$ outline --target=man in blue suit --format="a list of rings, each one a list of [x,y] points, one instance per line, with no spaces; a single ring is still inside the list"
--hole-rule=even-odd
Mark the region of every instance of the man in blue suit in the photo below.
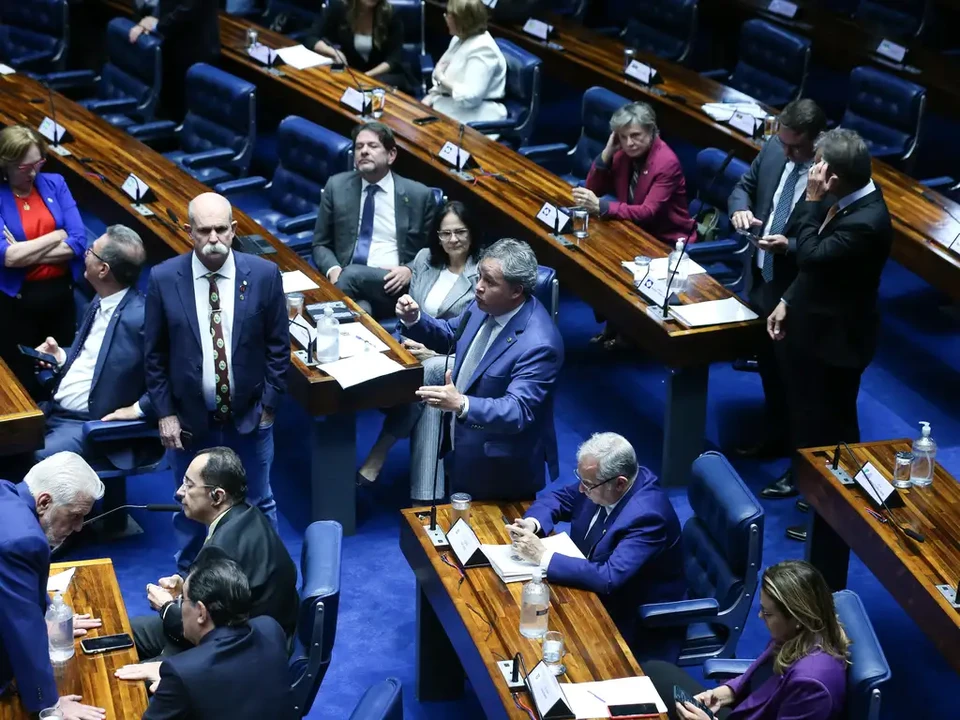
[[[562,340],[548,312],[533,295],[537,278],[537,259],[528,244],[512,239],[502,239],[486,249],[481,260],[474,301],[455,320],[439,320],[421,312],[416,302],[407,294],[398,299],[396,311],[404,327],[404,334],[439,353],[448,353],[456,346],[456,360],[453,370],[447,372],[446,385],[421,387],[416,393],[425,403],[452,413],[452,421],[444,424],[447,443],[453,446],[446,459],[453,491],[469,493],[474,499],[531,499],[545,484],[544,462],[548,463],[553,480],[558,476],[556,436],[553,419],[553,391],[564,356]]]
[[[152,270],[147,296],[145,319],[145,361],[148,393],[158,418],[161,441],[171,451],[174,480],[178,486],[197,450],[214,446],[228,446],[238,454],[247,472],[247,500],[261,509],[276,529],[278,515],[269,480],[274,451],[273,436],[274,413],[285,390],[290,357],[288,321],[279,267],[262,258],[234,253],[231,248],[236,226],[228,200],[218,194],[203,193],[189,203],[187,229],[195,251],[163,262]],[[179,513],[174,522],[182,549],[178,554],[178,567],[186,571],[202,545],[206,528]]]
[[[685,630],[653,631],[637,626],[637,608],[644,604],[682,600],[686,592],[679,520],[667,496],[660,487],[657,479],[648,469],[639,467],[635,451],[626,439],[616,433],[597,433],[582,444],[577,453],[577,484],[570,484],[544,495],[531,505],[524,517],[508,527],[518,552],[528,559],[540,564],[550,582],[589,590],[598,594],[621,633],[637,657],[676,660]],[[571,538],[586,558],[574,558],[548,552],[539,538],[550,534],[558,522],[569,521]]]
[[[64,450],[86,455],[82,431],[84,422],[91,420],[130,420],[151,414],[152,408],[145,388],[143,341],[144,297],[134,288],[147,255],[138,233],[122,225],[113,225],[86,250],[84,276],[96,292],[96,297],[87,309],[73,344],[67,349],[61,348],[54,337],[49,337],[36,350],[56,356],[59,365],[51,394],[53,400],[43,405],[46,418],[45,446],[35,454],[38,460]]]

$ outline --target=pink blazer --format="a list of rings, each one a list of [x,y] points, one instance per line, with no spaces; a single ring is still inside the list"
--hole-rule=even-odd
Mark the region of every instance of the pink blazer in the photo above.
[[[638,179],[632,204],[627,203],[632,161],[621,149],[614,153],[611,167],[604,165],[599,155],[595,160],[586,179],[586,187],[599,196],[612,193],[617,197],[617,201],[600,201],[600,215],[632,221],[672,248],[677,239],[683,238],[692,243],[697,239],[694,221],[688,213],[684,176],[679,160],[662,138],[656,137],[645,157],[641,161],[641,173]]]

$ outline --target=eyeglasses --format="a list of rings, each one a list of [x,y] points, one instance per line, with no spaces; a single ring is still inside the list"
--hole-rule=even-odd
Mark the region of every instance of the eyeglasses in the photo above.
[[[86,254],[91,254],[98,260],[103,263],[106,263],[103,259],[99,254],[94,251],[92,246],[88,246],[85,251]]]
[[[588,485],[580,475],[578,470],[574,470],[574,474],[580,485],[584,490],[586,492],[590,492],[616,479],[620,476],[615,476],[602,481],[593,485]]]
[[[219,486],[207,484],[199,484],[195,483],[186,476],[184,476],[181,482],[181,486],[189,490],[196,488],[202,488],[215,489],[219,488]]]
[[[442,240],[449,240],[455,235],[458,239],[463,239],[469,236],[469,230],[466,228],[456,228],[452,230],[442,230],[438,231],[438,237]]]
[[[38,171],[45,165],[46,161],[45,159],[41,159],[33,163],[21,164],[17,166],[20,172],[28,172],[32,170],[36,170]]]

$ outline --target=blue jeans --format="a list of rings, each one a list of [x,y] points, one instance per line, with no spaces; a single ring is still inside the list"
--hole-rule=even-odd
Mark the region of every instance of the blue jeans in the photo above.
[[[273,424],[242,436],[233,425],[212,428],[205,434],[194,437],[190,447],[182,451],[170,451],[170,464],[173,469],[175,482],[178,488],[189,465],[199,450],[217,446],[227,446],[238,454],[246,472],[247,490],[246,500],[250,505],[258,507],[277,530],[278,524],[276,505],[270,484],[270,472],[274,455]],[[181,512],[174,516],[174,529],[180,549],[175,556],[179,570],[185,574],[201,549],[208,529],[200,523],[189,519]]]

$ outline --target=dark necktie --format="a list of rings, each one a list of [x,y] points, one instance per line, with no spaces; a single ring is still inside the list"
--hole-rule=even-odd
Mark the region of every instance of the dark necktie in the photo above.
[[[230,390],[226,351],[221,319],[220,297],[216,280],[218,273],[209,273],[207,277],[209,281],[210,331],[213,340],[214,364],[215,399],[216,405],[215,413],[219,420],[225,420],[230,415]]]
[[[631,165],[632,171],[630,181],[628,188],[628,204],[634,204],[635,190],[639,178],[640,172],[638,165],[635,163]]]
[[[66,360],[57,377],[57,383],[53,390],[55,396],[60,383],[66,375],[76,358],[82,350],[93,323],[99,313],[100,305],[100,299],[98,295],[90,304],[76,335],[72,348]]]
[[[793,208],[793,200],[796,188],[802,169],[801,165],[795,164],[793,169],[787,177],[776,206],[768,234],[773,235],[782,234]],[[774,274],[774,258],[772,252],[766,252],[763,259],[761,274],[765,282],[772,282]]]
[[[355,264],[366,265],[368,260],[372,240],[375,210],[375,195],[381,188],[377,185],[368,185],[366,189],[366,195],[364,199],[358,236],[358,240],[352,262]]]
[[[596,546],[602,538],[604,534],[606,521],[608,517],[608,511],[605,506],[601,506],[595,521],[585,537],[583,545],[581,549],[589,560]]]

